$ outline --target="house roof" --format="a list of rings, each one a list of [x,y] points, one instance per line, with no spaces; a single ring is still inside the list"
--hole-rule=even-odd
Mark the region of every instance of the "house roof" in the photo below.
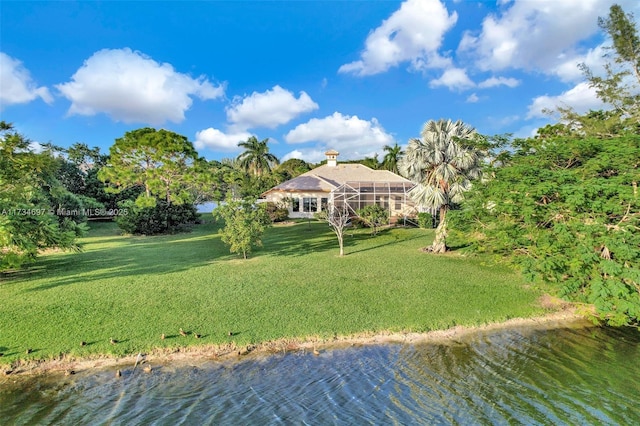
[[[334,166],[326,165],[320,166],[295,178],[284,182],[267,191],[262,195],[267,194],[273,191],[294,192],[307,191],[314,191],[329,192],[348,182],[378,182],[411,183],[409,180],[389,171],[383,170],[374,170],[361,164],[338,164]]]

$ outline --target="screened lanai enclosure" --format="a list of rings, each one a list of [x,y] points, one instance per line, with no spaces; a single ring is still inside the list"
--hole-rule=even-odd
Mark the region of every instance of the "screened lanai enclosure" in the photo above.
[[[415,186],[411,183],[407,182],[380,182],[348,181],[332,191],[330,195],[329,200],[335,207],[342,208],[346,207],[353,214],[363,207],[370,205],[378,205],[386,209],[389,213],[389,217],[396,218],[411,216],[415,216],[417,212],[416,206],[407,193]]]

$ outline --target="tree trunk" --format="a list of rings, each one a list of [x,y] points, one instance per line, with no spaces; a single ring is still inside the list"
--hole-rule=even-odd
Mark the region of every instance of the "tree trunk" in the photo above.
[[[344,256],[343,238],[344,237],[340,236],[338,238],[339,242],[339,246],[340,250],[339,255],[340,257]]]
[[[445,253],[447,250],[446,242],[447,230],[447,224],[446,217],[447,209],[444,205],[440,209],[440,221],[436,229],[436,233],[435,238],[432,244],[429,248],[429,251],[436,253]]]

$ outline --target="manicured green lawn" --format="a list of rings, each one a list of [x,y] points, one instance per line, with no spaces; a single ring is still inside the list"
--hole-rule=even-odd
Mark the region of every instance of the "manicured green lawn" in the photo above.
[[[264,239],[264,247],[256,251],[251,259],[244,261],[231,254],[221,241],[214,224],[199,225],[190,233],[156,237],[122,237],[113,223],[93,223],[89,236],[83,239],[84,249],[79,253],[57,253],[44,255],[29,269],[0,278],[0,339],[1,365],[20,359],[44,359],[66,354],[81,356],[99,353],[116,354],[135,353],[159,346],[177,346],[235,341],[239,344],[256,343],[284,337],[327,337],[377,331],[425,331],[459,325],[473,325],[542,313],[535,301],[540,292],[525,287],[519,276],[504,268],[485,265],[483,258],[469,258],[456,255],[434,256],[419,251],[434,237],[430,230],[398,228],[387,230],[372,238],[366,230],[350,231],[346,239],[346,257],[338,257],[337,241],[325,223],[305,223],[269,228]],[[201,340],[177,335],[180,328],[203,335]],[[109,343],[110,337],[119,340],[115,346]]]

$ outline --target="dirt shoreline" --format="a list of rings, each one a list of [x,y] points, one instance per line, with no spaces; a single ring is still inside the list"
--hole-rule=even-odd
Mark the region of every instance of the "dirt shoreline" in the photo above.
[[[85,374],[107,369],[120,369],[125,371],[141,364],[154,368],[170,365],[175,366],[197,362],[230,361],[290,352],[305,351],[318,355],[327,350],[345,347],[386,344],[444,343],[455,341],[480,332],[499,330],[524,328],[533,329],[551,329],[569,327],[586,327],[593,324],[575,310],[568,308],[542,316],[526,318],[515,318],[505,321],[470,327],[458,326],[444,330],[436,330],[422,333],[408,332],[390,332],[368,333],[325,339],[310,337],[302,339],[282,339],[254,345],[239,347],[233,344],[191,346],[182,348],[159,348],[141,356],[137,354],[121,357],[100,355],[84,358],[73,358],[65,356],[55,359],[14,363],[10,367],[4,366],[0,382],[20,377],[55,376],[60,375]]]

